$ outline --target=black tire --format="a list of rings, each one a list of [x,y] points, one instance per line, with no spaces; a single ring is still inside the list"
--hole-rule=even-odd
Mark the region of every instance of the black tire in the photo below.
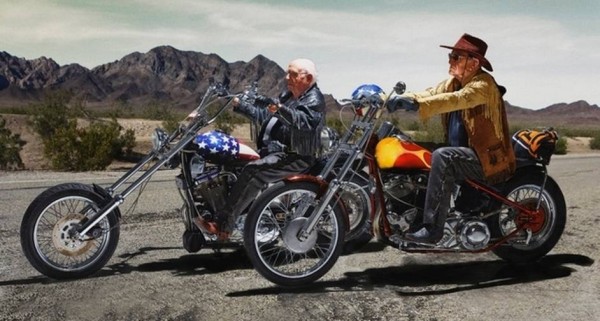
[[[117,246],[120,232],[117,210],[111,212],[97,224],[95,228],[101,228],[97,237],[85,239],[73,239],[68,233],[83,217],[100,208],[103,202],[103,198],[95,192],[91,186],[75,183],[67,183],[52,187],[42,193],[30,204],[25,213],[21,223],[20,232],[22,250],[32,266],[41,273],[49,277],[57,279],[67,279],[80,278],[93,274],[102,268],[109,261]]]
[[[344,205],[344,209],[348,216],[348,232],[346,233],[343,253],[348,254],[357,250],[369,243],[372,238],[370,216],[371,208],[369,192],[369,183],[368,178],[363,175],[356,173],[346,182],[341,187],[341,191],[339,192],[340,198]]]
[[[303,217],[294,217],[296,207],[301,196],[315,196],[320,187],[316,184],[307,182],[280,182],[265,190],[253,204],[246,218],[244,229],[244,244],[248,255],[253,265],[258,272],[269,281],[282,286],[291,287],[306,285],[320,278],[332,268],[342,251],[345,232],[345,219],[339,206],[330,206],[306,241],[300,241],[296,236],[297,229],[307,219]]]
[[[536,223],[531,224],[532,236],[528,244],[524,233],[514,240],[510,240],[505,244],[500,246],[493,250],[496,255],[509,262],[516,264],[526,264],[534,262],[546,255],[556,244],[564,231],[566,221],[566,206],[564,196],[558,185],[552,178],[548,177],[543,193],[541,205],[541,214]],[[502,189],[503,194],[508,198],[528,208],[534,209],[537,205],[539,191],[542,185],[544,177],[539,171],[517,173]],[[515,217],[519,215],[517,210],[502,206],[500,214],[492,217],[489,222],[493,238],[504,237],[516,229]]]

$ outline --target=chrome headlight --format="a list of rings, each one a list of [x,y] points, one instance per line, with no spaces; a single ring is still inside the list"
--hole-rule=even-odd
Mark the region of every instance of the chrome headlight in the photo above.
[[[322,129],[320,139],[321,137],[321,146],[322,152],[323,154],[327,154],[334,150],[335,148],[338,144],[339,140],[339,136],[337,132],[332,128],[326,126]]]
[[[165,144],[166,141],[168,136],[166,132],[160,128],[156,128],[151,137],[152,143],[152,151],[157,152],[159,151],[161,147]]]

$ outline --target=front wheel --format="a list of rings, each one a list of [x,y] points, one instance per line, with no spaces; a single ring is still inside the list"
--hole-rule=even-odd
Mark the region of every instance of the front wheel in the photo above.
[[[517,175],[507,182],[503,190],[504,195],[510,200],[532,210],[537,208],[539,201],[539,209],[534,217],[525,217],[516,209],[504,206],[501,209],[499,215],[492,217],[490,224],[493,237],[503,237],[518,229],[523,228],[523,232],[518,232],[515,238],[511,239],[505,244],[500,246],[493,250],[496,255],[507,261],[518,264],[524,264],[534,262],[548,253],[556,244],[562,235],[566,222],[566,206],[563,194],[556,182],[548,176],[544,189],[541,190],[544,178],[544,174],[537,172],[530,172],[523,175]]]
[[[69,279],[85,277],[99,270],[108,262],[115,250],[119,239],[119,228],[116,210],[111,212],[105,217],[84,237],[77,237],[75,229],[83,219],[98,211],[103,200],[90,186],[76,183],[68,183],[55,186],[40,194],[30,205],[24,215],[20,229],[21,243],[24,254],[33,267],[46,276],[57,279]]]
[[[262,193],[252,206],[245,221],[244,234],[244,244],[249,257],[255,268],[260,274],[270,281],[279,285],[291,287],[305,285],[318,279],[331,269],[341,254],[345,232],[345,219],[339,206],[335,205],[328,206],[317,222],[316,226],[312,232],[304,238],[297,237],[308,217],[296,214],[297,208],[305,202],[309,202],[309,208],[305,215],[310,215],[315,205],[313,201],[320,187],[316,184],[305,182],[283,182],[274,185]]]

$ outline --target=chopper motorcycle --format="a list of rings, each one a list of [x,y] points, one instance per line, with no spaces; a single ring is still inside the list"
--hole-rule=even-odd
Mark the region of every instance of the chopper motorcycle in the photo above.
[[[152,140],[153,147],[147,155],[109,187],[105,188],[95,184],[67,183],[51,187],[36,197],[26,210],[20,228],[22,250],[32,266],[46,276],[57,279],[68,279],[85,277],[98,271],[109,261],[118,244],[122,216],[119,206],[138,188],[138,197],[153,175],[162,168],[181,168],[174,180],[184,203],[180,211],[185,228],[183,235],[183,247],[189,252],[196,252],[205,247],[213,248],[216,252],[226,246],[241,247],[245,213],[239,216],[230,237],[224,241],[194,223],[194,218],[212,219],[218,209],[223,208],[228,196],[229,188],[236,180],[244,165],[261,157],[252,148],[240,142],[235,138],[217,130],[199,133],[204,128],[214,122],[230,105],[235,96],[252,103],[257,95],[256,82],[241,94],[233,95],[228,92],[227,83],[216,83],[212,81],[198,106],[176,130],[169,134],[159,128],[155,130]],[[331,148],[335,143],[335,133],[329,130],[322,134],[322,143]],[[357,198],[346,196],[348,208],[362,208],[362,205],[353,205]],[[326,155],[310,170],[318,173],[326,159]],[[360,226],[368,220],[366,216],[356,217],[355,225]],[[351,230],[346,236],[352,237]]]
[[[337,148],[320,174],[316,176],[300,175],[289,177],[265,190],[253,204],[246,219],[244,240],[247,253],[256,270],[269,281],[285,287],[302,286],[319,279],[335,264],[344,242],[341,232],[345,225],[344,209],[337,206],[340,192],[348,181],[367,168],[369,183],[361,188],[369,195],[370,230],[377,240],[406,252],[445,253],[481,253],[490,251],[506,261],[518,264],[533,262],[547,254],[558,242],[566,224],[566,207],[564,197],[557,183],[547,173],[550,154],[533,156],[518,150],[516,173],[506,182],[491,186],[479,181],[467,180],[456,185],[451,198],[451,208],[444,225],[444,237],[436,244],[413,243],[403,239],[403,235],[421,220],[429,172],[431,167],[431,153],[389,122],[384,122],[376,132],[376,124],[387,102],[378,92],[346,100],[354,107],[355,115],[351,126],[341,139]],[[333,180],[324,179],[333,168],[337,158],[343,155],[346,160]],[[404,93],[405,85],[400,81],[393,90],[398,94]],[[390,153],[394,155],[392,163],[381,160]],[[515,151],[522,145],[514,144]]]

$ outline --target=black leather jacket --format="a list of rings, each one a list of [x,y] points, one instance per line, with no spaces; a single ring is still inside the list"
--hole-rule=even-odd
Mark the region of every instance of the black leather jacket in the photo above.
[[[269,146],[270,142],[275,141],[285,146],[284,150],[293,151],[297,150],[297,139],[293,139],[292,132],[297,133],[301,131],[318,140],[320,137],[320,132],[325,124],[326,113],[325,108],[325,100],[316,83],[297,99],[294,99],[289,92],[284,92],[280,97],[280,107],[276,113],[272,114],[266,108],[262,108],[245,103],[241,103],[233,110],[261,124],[261,128],[256,142],[258,150],[263,150]]]

